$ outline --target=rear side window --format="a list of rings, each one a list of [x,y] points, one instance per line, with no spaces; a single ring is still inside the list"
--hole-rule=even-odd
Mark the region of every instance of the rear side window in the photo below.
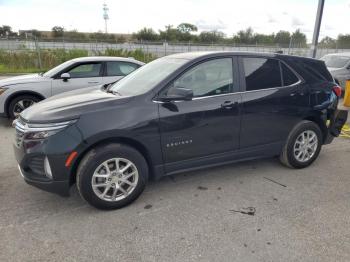
[[[246,85],[246,91],[258,90],[271,88],[280,87],[282,86],[282,82],[279,61],[274,59],[258,58],[243,58],[243,62],[245,75]]]
[[[125,76],[129,74],[138,68],[139,68],[139,65],[133,63],[117,61],[108,61],[110,62],[106,62],[107,68],[106,76]]]
[[[283,81],[284,86],[287,86],[292,85],[298,82],[299,80],[297,76],[283,63],[281,62],[282,75]]]

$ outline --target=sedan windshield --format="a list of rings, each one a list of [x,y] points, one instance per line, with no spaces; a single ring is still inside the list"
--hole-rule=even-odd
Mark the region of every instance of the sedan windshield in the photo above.
[[[187,62],[189,60],[174,58],[170,58],[164,57],[151,62],[145,65],[116,83],[110,88],[110,91],[118,93],[125,96],[130,96],[139,95],[145,93],[149,91],[168,76]]]
[[[350,60],[350,57],[346,56],[345,56],[327,55],[320,59],[324,61],[325,61],[326,66],[330,68],[341,68],[345,67]]]

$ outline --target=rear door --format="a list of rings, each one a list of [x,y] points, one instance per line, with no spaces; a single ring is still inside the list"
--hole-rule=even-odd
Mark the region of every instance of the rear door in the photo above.
[[[103,83],[105,84],[109,84],[117,81],[134,71],[140,67],[140,65],[134,63],[122,61],[106,61],[105,64],[106,67],[104,76],[103,77]]]
[[[177,101],[166,103],[159,103],[161,141],[166,167],[166,172],[172,172],[180,167],[175,164],[181,162],[181,168],[186,168],[186,164],[185,160],[192,160],[237,150],[239,146],[240,118],[239,113],[239,105],[241,98],[238,92],[238,67],[235,60],[230,57],[225,58],[218,58],[204,61],[189,69],[177,78],[169,87],[166,91],[171,93],[171,87],[179,87],[192,89],[194,93],[194,98],[190,101]],[[209,164],[204,158],[202,165]]]
[[[102,62],[85,62],[81,63],[78,63],[68,68],[63,72],[59,74],[65,73],[69,73],[71,78],[67,80],[60,79],[60,76],[52,80],[52,95],[58,94],[64,92],[70,91],[78,89],[97,85],[102,84],[102,73],[103,71]]]
[[[241,136],[240,145],[242,149],[265,145],[269,145],[273,148],[278,148],[283,144],[292,128],[301,118],[306,109],[308,110],[309,101],[308,90],[299,77],[288,65],[278,59],[261,57],[249,57],[243,56],[239,58],[240,70],[243,76],[242,83],[242,109]]]

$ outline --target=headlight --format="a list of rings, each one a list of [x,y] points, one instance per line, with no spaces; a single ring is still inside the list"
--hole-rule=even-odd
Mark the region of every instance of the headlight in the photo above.
[[[56,123],[38,124],[34,124],[26,123],[22,121],[19,119],[20,120],[15,120],[14,125],[17,130],[22,133],[24,133],[24,138],[30,140],[44,139],[55,134],[59,132],[70,125],[76,122],[77,120]]]
[[[5,92],[8,88],[2,87],[0,87],[0,95]]]

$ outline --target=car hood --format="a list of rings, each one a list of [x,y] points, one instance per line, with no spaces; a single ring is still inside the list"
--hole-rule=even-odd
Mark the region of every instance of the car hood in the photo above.
[[[21,113],[21,118],[30,123],[45,123],[66,121],[79,118],[83,114],[100,110],[105,110],[112,107],[129,102],[133,97],[129,97],[121,96],[108,93],[99,86],[97,87],[91,87],[63,93],[49,98],[32,106]]]
[[[3,86],[10,87],[13,85],[23,84],[30,83],[34,83],[46,81],[50,81],[50,78],[42,76],[38,74],[31,74],[27,75],[24,75],[13,77],[8,78],[0,80],[0,87],[5,87]]]

